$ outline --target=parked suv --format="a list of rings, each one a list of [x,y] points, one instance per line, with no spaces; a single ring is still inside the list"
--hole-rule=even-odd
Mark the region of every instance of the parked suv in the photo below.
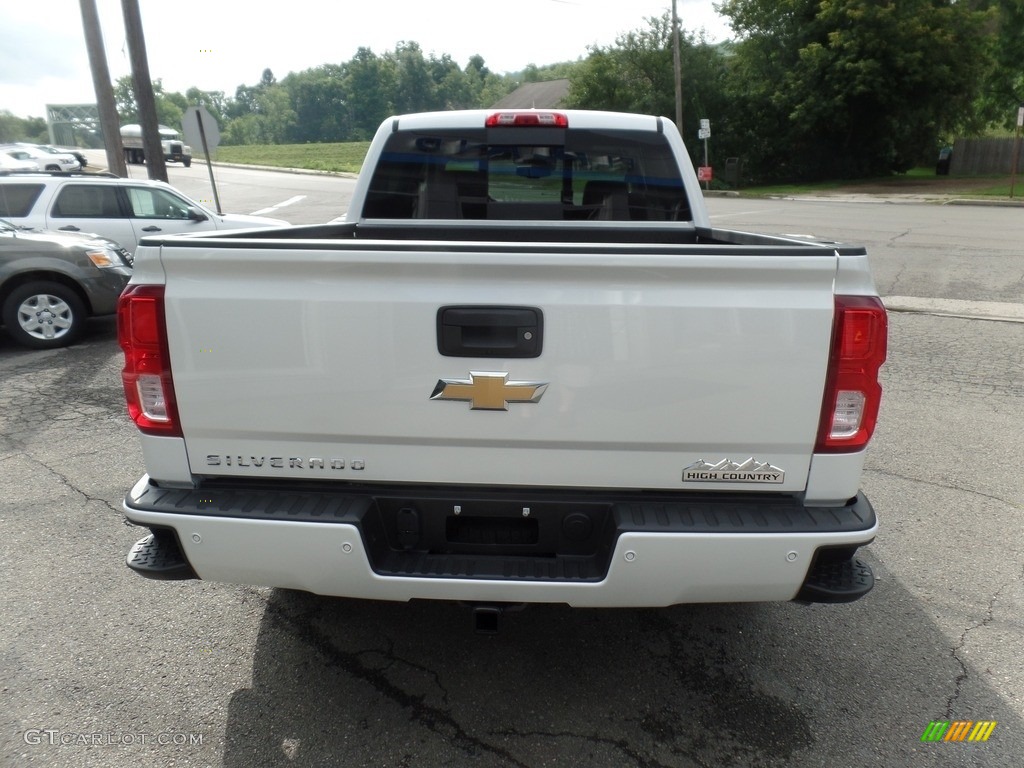
[[[0,146],[0,151],[12,158],[35,163],[38,170],[68,172],[81,170],[81,163],[70,153],[44,151],[36,147],[22,144]]]
[[[38,166],[34,161],[17,159],[0,150],[0,174],[7,174],[11,172],[30,172],[38,170]]]
[[[45,154],[56,155],[70,155],[78,162],[83,170],[88,164],[87,157],[79,150],[71,148],[61,148],[50,145],[44,145],[34,144],[27,142],[15,142],[15,146],[32,149]]]
[[[278,219],[235,214],[217,214],[194,201],[164,182],[123,178],[107,174],[23,174],[0,175],[0,216],[14,224],[63,232],[92,232],[116,242],[133,254],[140,239],[145,236],[220,230],[286,226],[288,222]]]
[[[115,243],[94,236],[74,233],[59,233],[25,230],[0,219],[0,321],[14,341],[29,348],[46,349],[65,346],[77,340],[83,332],[88,317],[115,313],[119,295],[131,277],[130,254]]]

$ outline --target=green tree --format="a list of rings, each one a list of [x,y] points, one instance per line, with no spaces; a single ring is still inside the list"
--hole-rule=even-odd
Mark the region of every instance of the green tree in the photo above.
[[[262,117],[254,113],[248,113],[232,119],[221,132],[222,143],[226,145],[246,145],[270,143]]]
[[[562,62],[553,64],[539,66],[534,64],[529,64],[519,76],[520,80],[525,83],[539,82],[570,78],[577,70],[580,62]]]
[[[352,118],[352,130],[349,140],[366,140],[371,138],[382,121],[394,111],[391,99],[394,89],[394,69],[385,62],[368,48],[361,47],[346,67],[345,89],[349,96],[349,107]]]
[[[259,92],[257,87],[242,84],[236,87],[234,97],[227,102],[225,117],[229,120],[255,113],[256,108],[256,94]]]
[[[444,54],[439,58],[431,56],[428,62],[428,67],[435,91],[435,103],[434,108],[444,110],[469,108],[476,105],[475,92],[468,76],[449,54]]]
[[[674,82],[671,40],[671,25],[667,14],[659,18],[648,18],[648,29],[631,31],[618,37],[614,46],[591,48],[591,54],[571,81],[568,102],[574,106],[667,115],[674,114]]]
[[[571,107],[620,111],[671,116],[675,115],[675,82],[673,64],[671,20],[667,14],[659,18],[648,18],[648,28],[620,35],[613,46],[592,48],[588,57],[569,69],[570,89],[567,104]],[[684,31],[681,35],[680,56],[684,118],[683,135],[695,155],[697,147],[696,136],[700,119],[707,118],[716,122],[729,120],[724,95],[726,56],[721,47],[707,43],[705,39]]]
[[[296,116],[290,140],[296,142],[338,142],[348,140],[351,124],[345,87],[345,68],[340,65],[328,64],[286,76],[281,84],[288,92],[291,106]]]
[[[49,137],[46,121],[42,118],[34,117],[22,118],[16,116],[8,110],[0,110],[0,143],[23,141],[35,143],[48,143]]]
[[[224,125],[228,104],[223,91],[204,91],[194,86],[186,90],[185,97],[188,105],[203,105],[214,118],[220,126]]]
[[[989,66],[975,104],[974,118],[963,126],[968,132],[977,133],[989,125],[1004,128],[1012,128],[1015,124],[1017,108],[1024,103],[1024,58],[1021,54],[1024,43],[1024,0],[995,0],[990,3],[983,3],[991,15],[989,45]]]
[[[720,8],[741,36],[729,67],[727,95],[744,120],[733,123],[750,165],[760,178],[792,179],[855,178],[904,171],[934,152],[940,134],[972,112],[972,99],[985,69],[985,14],[973,10],[965,3],[947,0],[726,0]]]
[[[178,92],[165,92],[161,79],[157,79],[152,83],[157,114],[158,123],[180,130],[184,110],[188,105],[187,98]],[[138,110],[131,75],[124,75],[115,82],[114,93],[116,108],[122,125],[139,122]]]
[[[490,107],[515,90],[518,84],[514,79],[489,73],[480,85],[476,93],[473,106],[483,108]]]
[[[478,54],[474,54],[468,61],[464,71],[467,76],[476,81],[477,85],[482,85],[486,79],[491,73],[487,67],[484,58]]]
[[[206,92],[193,88],[187,92],[186,103],[212,101],[214,115],[222,117],[221,132],[224,144],[277,142],[357,141],[370,139],[386,116],[396,113],[480,107],[492,104],[515,88],[515,79],[490,73],[482,57],[476,54],[463,69],[447,54],[425,57],[418,42],[403,42],[380,57],[368,48],[360,48],[351,60],[338,64],[327,64],[287,75],[279,83],[268,68],[255,85],[239,84],[232,99],[219,92]],[[124,96],[130,97],[130,84]]]
[[[384,58],[393,70],[391,81],[393,89],[391,101],[395,112],[401,114],[428,111],[436,106],[436,84],[431,75],[421,49],[416,42],[400,42],[392,53],[386,54]]]

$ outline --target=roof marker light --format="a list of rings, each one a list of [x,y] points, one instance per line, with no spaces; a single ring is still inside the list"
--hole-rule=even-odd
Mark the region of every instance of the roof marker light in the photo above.
[[[485,127],[544,127],[567,128],[569,123],[566,114],[555,112],[529,111],[506,111],[492,113],[486,118]]]

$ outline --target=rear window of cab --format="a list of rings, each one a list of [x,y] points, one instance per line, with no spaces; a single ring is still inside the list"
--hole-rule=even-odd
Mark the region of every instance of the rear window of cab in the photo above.
[[[653,132],[537,127],[482,127],[463,131],[443,130],[424,132],[398,130],[390,136],[372,178],[364,211],[365,218],[430,219],[673,221],[691,221],[692,216],[678,166],[669,143],[663,135]]]

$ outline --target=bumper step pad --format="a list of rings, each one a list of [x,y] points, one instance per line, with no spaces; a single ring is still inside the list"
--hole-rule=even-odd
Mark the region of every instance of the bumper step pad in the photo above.
[[[815,603],[839,603],[852,602],[859,599],[868,593],[874,585],[874,577],[871,568],[862,560],[858,558],[835,562],[819,561],[812,566],[800,590],[794,599],[798,602]]]
[[[130,551],[126,560],[127,566],[139,574],[148,578],[160,580],[176,580],[197,579],[198,577],[182,553],[179,542],[173,532],[161,531],[149,535],[137,542]]]

